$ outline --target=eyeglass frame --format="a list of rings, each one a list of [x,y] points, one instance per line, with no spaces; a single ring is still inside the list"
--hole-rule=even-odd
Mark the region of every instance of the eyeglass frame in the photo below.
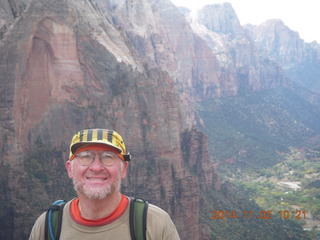
[[[99,160],[102,165],[108,167],[110,167],[114,165],[117,159],[121,159],[117,154],[111,151],[104,151],[98,154],[95,154],[88,150],[87,151],[83,151],[78,153],[75,155],[74,159],[78,159],[79,162],[81,166],[90,166],[95,160],[97,155],[99,156]],[[112,160],[113,160],[112,164],[105,164],[100,156],[105,153],[110,153],[108,154],[112,155]],[[90,153],[90,157],[92,157],[92,158],[91,162],[87,164],[83,164],[82,161],[82,157],[83,158],[86,156],[81,157],[80,155],[84,153]]]

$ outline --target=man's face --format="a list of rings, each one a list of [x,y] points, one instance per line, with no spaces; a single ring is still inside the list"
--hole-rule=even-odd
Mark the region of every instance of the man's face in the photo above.
[[[118,157],[113,165],[108,167],[103,165],[100,161],[98,155],[104,151],[102,150],[89,150],[96,155],[94,161],[88,166],[82,166],[76,157],[73,161],[67,160],[66,165],[69,177],[73,180],[74,187],[77,192],[79,196],[83,196],[92,199],[102,199],[114,193],[120,192],[121,182],[123,178],[125,178],[128,163],[123,161]]]

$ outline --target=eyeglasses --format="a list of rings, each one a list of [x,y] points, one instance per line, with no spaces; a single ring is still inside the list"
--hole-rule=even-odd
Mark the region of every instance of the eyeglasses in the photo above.
[[[100,162],[105,166],[112,166],[119,157],[118,155],[113,152],[107,151],[105,151],[99,154],[95,154],[89,151],[83,151],[77,154],[76,154],[75,158],[79,160],[80,165],[85,166],[89,166],[95,160],[95,156],[98,155],[99,157]]]

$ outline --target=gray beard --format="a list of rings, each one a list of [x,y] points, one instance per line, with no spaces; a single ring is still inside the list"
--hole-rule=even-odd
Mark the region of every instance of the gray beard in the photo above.
[[[119,173],[115,181],[107,185],[106,187],[102,188],[101,187],[97,188],[88,187],[88,186],[80,182],[75,178],[73,178],[73,180],[74,188],[77,193],[81,193],[85,195],[88,199],[95,200],[101,200],[105,198],[115,192],[120,192],[121,188],[121,176]]]

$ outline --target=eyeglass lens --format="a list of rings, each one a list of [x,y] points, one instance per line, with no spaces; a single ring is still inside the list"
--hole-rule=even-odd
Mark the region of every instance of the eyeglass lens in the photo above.
[[[115,153],[107,151],[105,151],[99,154],[95,154],[89,151],[83,151],[76,155],[76,157],[79,161],[81,165],[86,166],[90,165],[95,159],[95,156],[98,155],[101,163],[106,166],[111,166],[113,165],[115,161],[117,156]]]

